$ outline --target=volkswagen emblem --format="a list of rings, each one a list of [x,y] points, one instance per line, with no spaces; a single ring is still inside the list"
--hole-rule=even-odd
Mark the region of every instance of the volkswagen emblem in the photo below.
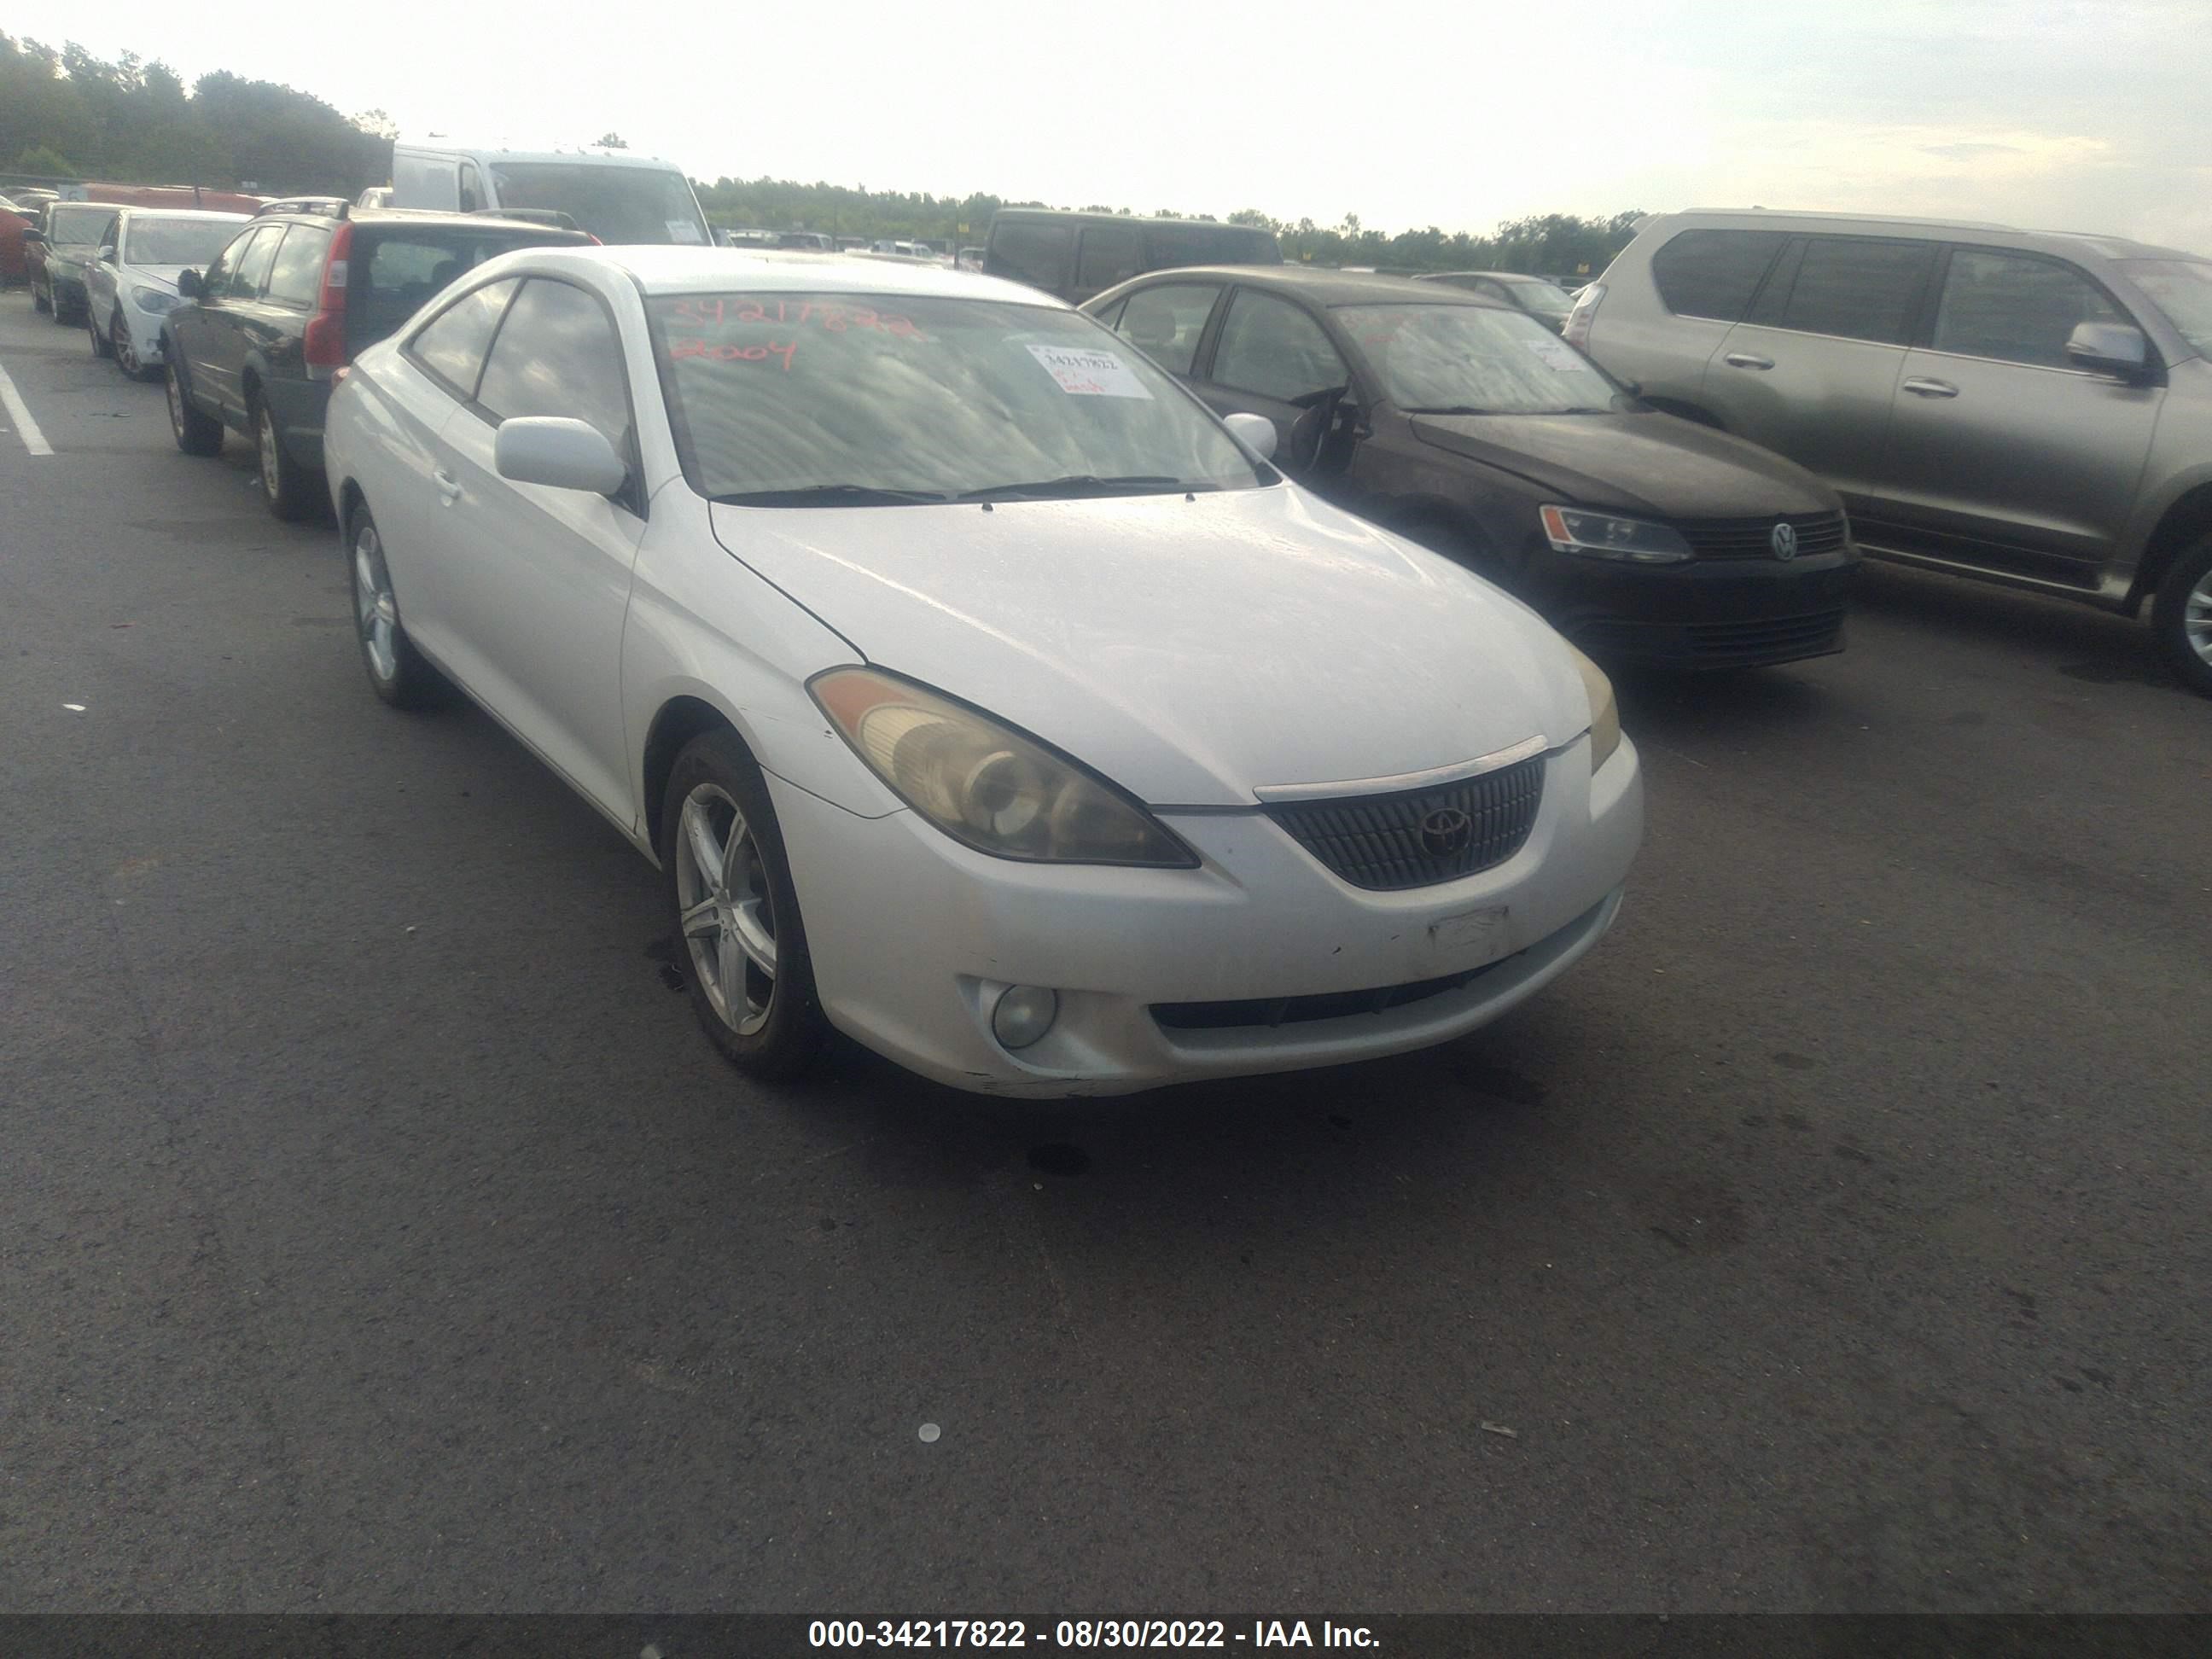
[[[1793,526],[1786,521],[1778,521],[1773,527],[1771,537],[1771,545],[1776,558],[1785,562],[1794,559],[1797,552],[1797,534]]]
[[[1469,814],[1456,807],[1444,806],[1425,812],[1419,823],[1419,837],[1424,850],[1434,858],[1453,858],[1465,850],[1472,839],[1474,823]]]

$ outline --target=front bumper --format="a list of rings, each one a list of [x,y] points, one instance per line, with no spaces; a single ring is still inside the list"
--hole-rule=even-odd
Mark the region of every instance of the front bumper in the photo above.
[[[1203,861],[1195,871],[1018,864],[963,848],[908,811],[863,819],[771,776],[823,1011],[839,1028],[916,1073],[974,1092],[1037,1097],[1124,1094],[1181,1081],[1286,1071],[1378,1057],[1444,1042],[1493,1020],[1564,972],[1611,926],[1642,830],[1642,787],[1636,750],[1627,740],[1594,778],[1586,736],[1550,757],[1539,817],[1522,849],[1498,867],[1437,886],[1388,892],[1364,890],[1338,879],[1260,812],[1163,815]],[[1057,990],[1060,1015],[1045,1038],[1016,1054],[1001,1048],[989,1030],[995,998],[1014,983]]]
[[[1859,559],[1854,550],[1822,554],[1793,561],[1697,560],[1669,566],[1626,566],[1558,553],[1547,547],[1530,563],[1527,597],[1559,629],[1601,663],[1644,665],[1676,669],[1720,669],[1768,665],[1843,651],[1844,625]]]

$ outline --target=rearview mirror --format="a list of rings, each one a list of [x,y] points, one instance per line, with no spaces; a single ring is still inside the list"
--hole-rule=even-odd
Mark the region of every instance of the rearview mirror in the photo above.
[[[1231,434],[1256,462],[1266,463],[1274,454],[1278,441],[1277,430],[1273,419],[1260,414],[1239,411],[1227,415],[1224,422]]]
[[[198,270],[187,269],[180,272],[177,279],[177,289],[181,299],[196,299],[203,294],[202,275]]]
[[[516,417],[505,420],[496,430],[494,463],[500,476],[509,480],[608,495],[622,489],[629,471],[609,440],[596,428],[583,421],[562,417]]]
[[[2130,381],[2143,379],[2148,367],[2148,343],[2142,331],[2130,325],[2104,322],[2083,322],[2075,326],[2063,347],[2068,359],[2076,368]]]

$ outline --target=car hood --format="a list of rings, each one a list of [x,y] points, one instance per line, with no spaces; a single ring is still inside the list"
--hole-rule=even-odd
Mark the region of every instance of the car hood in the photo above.
[[[120,268],[120,277],[127,283],[152,283],[174,293],[181,270],[198,267],[177,265],[157,267],[131,265]]]
[[[1537,736],[1558,745],[1588,727],[1588,698],[1565,645],[1532,611],[1459,567],[1318,501],[1293,485],[1212,494],[970,505],[776,510],[714,506],[712,520],[722,545],[848,641],[867,661],[948,691],[1059,746],[1154,805],[1251,805],[1261,787],[1388,778],[1480,757]]]
[[[1826,485],[1790,461],[1729,434],[1665,414],[1646,412],[1566,416],[1413,416],[1408,419],[1421,441],[1520,476],[1568,505],[1615,507],[1668,517],[1699,518],[1756,517],[1839,510],[1841,502]]]

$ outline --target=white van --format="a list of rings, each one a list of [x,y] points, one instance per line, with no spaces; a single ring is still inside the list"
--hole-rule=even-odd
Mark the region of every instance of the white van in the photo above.
[[[423,142],[402,141],[394,146],[389,207],[462,211],[503,209],[538,209],[566,212],[582,228],[609,245],[672,244],[712,246],[712,239],[689,179],[674,163],[628,151],[586,149],[540,151],[463,145],[435,137]]]

